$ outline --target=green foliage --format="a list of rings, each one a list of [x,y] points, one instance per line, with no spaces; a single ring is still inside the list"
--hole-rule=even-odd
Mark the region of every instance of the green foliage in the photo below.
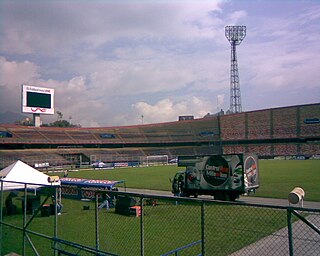
[[[80,127],[80,125],[74,125],[69,122],[70,121],[64,120],[58,120],[52,123],[42,125],[44,126],[55,127]]]

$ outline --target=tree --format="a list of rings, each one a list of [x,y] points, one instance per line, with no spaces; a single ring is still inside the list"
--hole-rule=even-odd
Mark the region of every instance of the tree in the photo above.
[[[64,120],[58,120],[52,123],[42,125],[44,126],[55,127],[82,127],[79,125],[74,125],[69,122],[70,121]]]
[[[58,114],[58,119],[56,120],[62,120],[63,116],[62,112],[60,111],[56,111],[57,116]]]

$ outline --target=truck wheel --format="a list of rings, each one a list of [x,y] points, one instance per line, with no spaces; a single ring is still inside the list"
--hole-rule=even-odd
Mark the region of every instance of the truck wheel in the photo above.
[[[224,201],[231,201],[230,196],[231,198],[231,193],[225,192],[224,195]]]
[[[217,192],[216,194],[215,192],[214,199],[216,200],[225,201],[226,200],[225,195],[225,193],[221,192]]]
[[[231,192],[228,192],[224,193],[224,201],[235,201],[237,199],[238,195],[235,193]]]
[[[228,201],[234,201],[238,198],[238,194],[236,193],[230,193],[230,199],[229,197],[230,200]]]
[[[214,197],[215,200],[228,201],[235,201],[236,197],[237,199],[237,194],[230,192],[217,192]]]

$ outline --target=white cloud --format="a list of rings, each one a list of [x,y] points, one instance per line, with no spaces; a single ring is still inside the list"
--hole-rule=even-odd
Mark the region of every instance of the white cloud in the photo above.
[[[228,15],[227,22],[228,20],[228,25],[241,25],[243,24],[238,24],[239,21],[246,17],[247,17],[247,15],[246,11],[242,10],[238,11],[236,11]]]
[[[31,84],[39,78],[38,67],[37,65],[31,62],[27,61],[20,62],[8,60],[0,55],[0,111],[2,112],[11,111],[16,112],[20,112],[21,92],[21,84]]]
[[[178,116],[183,115],[194,115],[196,119],[202,117],[212,110],[212,102],[194,96],[188,99],[179,102],[175,102],[168,98],[159,101],[153,105],[146,102],[138,102],[132,105],[133,115],[134,117],[143,115],[144,117],[145,123],[164,122],[178,120]]]
[[[75,1],[63,1],[59,2],[39,1],[26,3],[6,1],[2,4],[4,11],[2,32],[1,49],[9,53],[25,54],[40,53],[51,56],[58,54],[71,54],[80,44],[95,48],[118,38],[134,38],[135,40],[143,38],[177,37],[188,38],[196,36],[203,36],[202,27],[210,27],[213,31],[215,23],[214,19],[208,18],[211,11],[220,10],[219,5],[221,1],[215,1],[190,1],[186,3],[178,2],[143,2],[139,1],[117,2],[89,2],[84,1],[79,4]],[[203,24],[200,28],[194,24],[199,22]]]
[[[224,103],[225,94],[224,96],[224,94],[221,94],[217,96],[217,107],[219,111],[220,109],[220,107],[221,109]]]
[[[19,62],[7,60],[5,57],[0,56],[0,85],[13,86],[19,86],[23,83],[27,83],[33,80],[38,78],[40,76],[38,72],[38,67],[36,64],[26,60],[27,61]]]
[[[303,103],[313,100],[315,96],[310,92],[319,85],[319,62],[316,53],[320,52],[319,35],[319,5],[307,3],[303,9],[285,8],[265,11],[263,2],[253,8],[248,4],[241,4],[237,1],[39,1],[20,2],[4,0],[0,4],[1,13],[0,62],[0,97],[1,111],[10,108],[19,110],[20,84],[25,83],[54,88],[56,93],[56,109],[62,111],[65,117],[72,116],[73,122],[86,126],[137,124],[143,111],[145,122],[175,121],[178,115],[190,114],[200,117],[219,108],[227,108],[230,74],[230,45],[224,35],[224,26],[232,24],[247,25],[247,37],[237,50],[240,76],[241,89],[245,98],[257,100],[250,110],[267,107],[276,99],[262,99],[269,92],[277,93],[285,88],[296,91]],[[286,100],[295,104],[296,98]]]

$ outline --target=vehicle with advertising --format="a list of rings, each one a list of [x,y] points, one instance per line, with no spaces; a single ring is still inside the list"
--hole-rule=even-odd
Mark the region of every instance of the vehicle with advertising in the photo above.
[[[172,193],[176,196],[188,197],[191,196],[197,197],[199,195],[213,195],[215,200],[233,201],[237,199],[240,195],[254,191],[259,187],[259,178],[258,157],[254,154],[227,154],[223,155],[212,155],[190,156],[178,156],[178,166],[182,166],[186,167],[186,171],[180,171],[176,173],[172,181]]]

